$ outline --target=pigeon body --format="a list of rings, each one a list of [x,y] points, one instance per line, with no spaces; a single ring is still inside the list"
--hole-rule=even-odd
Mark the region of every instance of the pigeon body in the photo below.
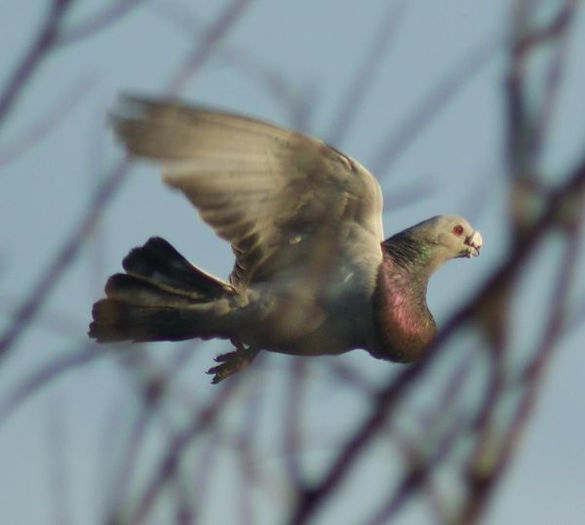
[[[219,365],[211,369],[215,383],[248,365],[260,349],[296,355],[338,354],[361,347],[376,357],[405,363],[417,359],[435,336],[435,323],[426,303],[426,287],[431,274],[447,259],[478,255],[482,242],[481,235],[459,216],[435,216],[383,241],[381,188],[374,177],[356,161],[319,140],[254,119],[174,102],[124,97],[114,116],[116,133],[130,154],[154,160],[161,165],[163,181],[183,192],[217,234],[231,244],[236,261],[228,281],[221,280],[192,265],[162,238],[152,238],[143,246],[132,250],[123,262],[125,273],[113,274],[106,286],[106,297],[95,304],[89,335],[99,341],[149,341],[221,338],[230,339],[237,350],[217,357]]]

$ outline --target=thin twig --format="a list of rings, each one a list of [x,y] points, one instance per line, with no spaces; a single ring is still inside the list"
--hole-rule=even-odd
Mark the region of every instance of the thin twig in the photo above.
[[[90,37],[103,30],[111,27],[113,23],[117,22],[137,7],[145,3],[144,0],[118,0],[109,4],[95,13],[89,18],[83,21],[79,22],[73,27],[61,31],[56,39],[55,44],[59,46],[67,46]]]
[[[20,156],[44,138],[61,123],[80,102],[84,100],[87,95],[95,84],[96,78],[92,75],[81,79],[63,93],[59,100],[52,104],[46,114],[41,116],[26,132],[9,143],[4,145],[0,150],[0,165],[10,163]]]
[[[392,131],[383,139],[372,156],[368,165],[373,173],[380,174],[387,173],[401,155],[405,153],[409,147],[426,127],[434,120],[475,76],[483,69],[502,47],[502,38],[497,35],[492,34],[483,39],[466,54],[461,62],[457,63],[445,76],[441,81],[434,85],[402,120],[392,127]]]
[[[329,131],[326,135],[327,140],[333,144],[339,145],[345,138],[357,116],[362,102],[375,77],[376,73],[381,69],[379,65],[388,49],[394,41],[398,33],[399,24],[402,18],[407,3],[402,0],[389,2],[386,12],[380,16],[380,20],[378,28],[370,42],[364,57],[338,108],[334,113],[336,116],[330,126]]]
[[[22,61],[16,68],[3,91],[0,95],[0,124],[12,109],[17,99],[24,92],[23,88],[47,56],[52,49],[57,39],[62,22],[72,4],[72,0],[53,0],[51,8],[48,13],[41,28],[31,46]]]
[[[47,299],[49,294],[65,274],[66,270],[79,254],[85,240],[89,237],[105,206],[116,192],[123,181],[127,172],[128,163],[126,159],[117,164],[110,172],[94,193],[88,210],[80,221],[74,225],[74,229],[52,263],[47,268],[17,311],[14,321],[8,325],[7,329],[0,338],[0,359],[4,357],[22,334],[27,326],[35,317]]]
[[[0,426],[4,423],[8,416],[34,394],[49,384],[64,373],[80,366],[83,366],[91,363],[102,356],[103,354],[95,351],[93,343],[87,343],[80,348],[82,349],[57,357],[52,357],[47,364],[42,365],[35,371],[23,379],[21,379],[13,390],[4,395],[0,403]]]

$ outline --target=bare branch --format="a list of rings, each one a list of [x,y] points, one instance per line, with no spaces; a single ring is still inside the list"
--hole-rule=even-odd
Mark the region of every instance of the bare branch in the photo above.
[[[5,356],[11,347],[18,339],[26,327],[35,317],[43,305],[52,289],[56,286],[68,267],[77,257],[85,240],[89,235],[97,222],[104,208],[121,184],[127,172],[128,162],[124,160],[115,166],[94,193],[91,203],[85,215],[75,226],[73,231],[53,262],[47,269],[19,308],[14,320],[0,338],[0,359]]]
[[[250,4],[252,0],[232,0],[219,16],[216,21],[207,27],[189,55],[184,61],[184,65],[171,80],[168,84],[167,90],[173,94],[183,89],[185,85],[195,71],[199,70],[222,38],[230,31],[234,24],[238,22],[245,10]]]
[[[78,223],[54,261],[49,267],[18,310],[16,319],[0,337],[0,359],[4,356],[21,334],[24,329],[41,308],[49,293],[54,287],[78,254],[81,248],[100,217],[103,210],[124,179],[127,172],[128,162],[124,160],[114,167],[95,192],[86,214]],[[175,79],[170,83],[172,92],[176,92],[199,67],[213,50],[214,46],[225,34],[237,20],[251,0],[235,0],[219,17],[216,23],[210,26],[202,45],[196,47]],[[48,31],[51,44],[55,36],[55,32],[64,8],[62,6],[51,19]],[[66,4],[71,0],[56,0],[57,5]],[[0,101],[0,120],[2,114]]]
[[[13,107],[17,97],[22,94],[24,86],[41,64],[56,43],[61,25],[66,15],[72,4],[72,0],[53,0],[51,8],[36,38],[20,64],[19,64],[0,95],[0,123],[3,121]]]
[[[22,136],[12,140],[12,142],[0,149],[0,165],[9,163],[25,153],[30,148],[47,136],[62,122],[77,105],[83,101],[85,97],[90,91],[95,81],[95,77],[88,77],[79,81],[64,93],[60,100],[53,104],[44,116],[43,114]]]
[[[9,393],[5,395],[0,404],[0,426],[4,423],[6,419],[15,409],[19,407],[33,394],[39,391],[65,372],[77,367],[89,364],[104,354],[94,351],[94,344],[87,343],[82,350],[67,354],[59,358],[51,358],[48,363],[42,366],[26,378],[19,381],[17,387]]]
[[[331,124],[327,139],[334,144],[340,144],[348,133],[358,113],[362,101],[375,76],[379,69],[379,64],[382,60],[384,54],[392,43],[398,32],[399,25],[405,8],[405,2],[401,0],[400,2],[389,2],[388,9],[381,18],[379,27],[371,41],[364,58],[338,109],[335,113],[336,117]]]
[[[96,13],[90,18],[82,22],[78,22],[76,26],[72,27],[60,32],[55,44],[60,46],[64,46],[76,43],[79,41],[90,37],[104,29],[109,28],[111,25],[130,13],[132,10],[145,3],[144,0],[118,0],[111,3]]]
[[[419,135],[448,104],[488,63],[502,46],[501,39],[491,33],[487,38],[483,39],[466,55],[462,61],[454,66],[453,70],[449,71],[441,81],[434,85],[413,110],[409,112],[403,120],[393,127],[393,131],[383,138],[369,164],[373,173],[381,174],[387,172],[391,167],[415,140]]]

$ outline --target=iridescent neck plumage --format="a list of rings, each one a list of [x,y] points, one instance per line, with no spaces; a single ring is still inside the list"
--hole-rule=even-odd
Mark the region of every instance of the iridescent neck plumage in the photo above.
[[[435,335],[435,323],[426,303],[426,292],[429,276],[428,265],[429,255],[422,250],[416,241],[400,233],[382,243],[383,259],[379,269],[375,299],[375,312],[377,330],[380,340],[380,350],[373,355],[391,360],[407,362],[417,359]]]
[[[385,240],[382,244],[382,248],[385,253],[389,255],[392,261],[400,270],[413,275],[419,279],[427,280],[438,264],[434,264],[431,246],[427,244],[423,243],[407,231],[403,231]]]

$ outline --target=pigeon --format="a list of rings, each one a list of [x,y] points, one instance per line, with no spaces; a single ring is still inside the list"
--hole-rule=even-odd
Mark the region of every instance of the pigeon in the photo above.
[[[299,356],[334,355],[361,348],[376,358],[403,363],[419,360],[436,335],[436,324],[426,302],[427,284],[432,273],[446,260],[479,255],[483,237],[463,217],[443,214],[426,220],[383,240],[381,187],[373,175],[357,161],[316,138],[249,117],[175,101],[123,95],[112,115],[114,132],[129,154],[159,163],[164,182],[184,194],[219,237],[229,242],[236,260],[227,282],[191,264],[165,240],[156,236],[128,253],[122,264],[124,271],[111,276],[105,287],[105,297],[93,305],[89,336],[100,342],[132,341],[137,342],[219,338],[231,341],[235,349],[216,358],[217,365],[210,369],[214,384],[247,367],[261,350]]]

